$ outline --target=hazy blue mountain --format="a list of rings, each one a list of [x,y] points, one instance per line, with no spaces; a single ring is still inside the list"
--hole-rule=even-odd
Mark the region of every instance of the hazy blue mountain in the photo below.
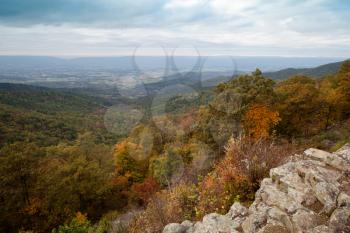
[[[45,69],[50,68],[50,69],[67,66],[69,62],[67,60],[59,58],[46,56],[0,56],[0,70],[5,70],[9,69],[11,70],[32,69]]]
[[[331,75],[337,73],[342,63],[343,62],[334,62],[336,63],[331,63],[319,66],[312,68],[303,68],[299,69],[295,68],[289,68],[274,72],[265,72],[264,75],[273,79],[279,80],[281,79],[285,79],[292,76],[299,75],[304,75],[313,77],[318,78],[328,75]]]

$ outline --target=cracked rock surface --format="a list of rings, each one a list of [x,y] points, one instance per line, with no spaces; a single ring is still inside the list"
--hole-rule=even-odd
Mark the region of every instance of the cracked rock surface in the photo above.
[[[169,224],[164,228],[163,233],[280,233],[350,233],[350,144],[343,147],[335,153],[330,153],[320,150],[311,148],[305,151],[303,155],[296,155],[288,162],[276,168],[270,169],[270,177],[263,180],[260,188],[256,193],[254,202],[248,209],[238,203],[234,203],[229,212],[225,215],[214,213],[206,215],[201,222],[193,223],[189,221],[185,221],[181,224],[175,223]]]

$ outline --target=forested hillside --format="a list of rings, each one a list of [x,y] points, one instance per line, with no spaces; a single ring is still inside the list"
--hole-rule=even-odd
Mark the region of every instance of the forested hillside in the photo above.
[[[197,96],[190,93],[181,93],[154,103],[153,95],[137,100],[146,112],[127,135],[117,136],[105,128],[104,116],[111,103],[105,99],[66,91],[19,85],[1,84],[0,89],[0,120],[1,124],[0,179],[0,232],[15,232],[21,231],[72,233],[89,232],[161,232],[166,223],[179,222],[185,219],[196,220],[211,212],[226,213],[233,202],[238,201],[244,204],[251,203],[262,179],[268,175],[268,171],[285,160],[288,155],[310,146],[331,150],[335,150],[350,139],[350,61],[343,63],[336,74],[317,79],[302,75],[290,77],[278,82],[268,78],[258,69],[253,73],[233,78],[216,86],[212,92],[201,93]],[[128,225],[112,223],[123,213],[136,208],[139,212]],[[123,115],[118,124],[132,120],[134,111],[126,104],[125,110],[117,108],[116,116]]]
[[[54,145],[60,142],[68,142],[77,139],[79,133],[93,131],[98,140],[105,141],[110,140],[109,143],[115,142],[114,136],[108,133],[103,124],[103,115],[107,107],[111,105],[107,100],[80,94],[73,94],[72,92],[55,90],[39,87],[16,84],[0,84],[0,130],[1,134],[0,139],[0,145],[21,141],[32,142],[40,146]]]
[[[110,155],[110,145],[116,143],[118,139],[115,135],[107,131],[104,125],[103,115],[110,103],[106,100],[63,90],[54,90],[40,87],[12,84],[0,84],[0,174],[1,178],[0,187],[0,200],[2,208],[0,212],[0,232],[18,232],[19,229],[26,228],[41,232],[50,232],[53,227],[65,221],[71,212],[75,213],[82,208],[82,201],[91,208],[101,204],[101,198],[107,195],[107,176],[112,169],[112,161]],[[114,204],[110,204],[108,208],[113,208]],[[102,192],[101,197],[95,195]],[[94,215],[99,215],[97,210]]]

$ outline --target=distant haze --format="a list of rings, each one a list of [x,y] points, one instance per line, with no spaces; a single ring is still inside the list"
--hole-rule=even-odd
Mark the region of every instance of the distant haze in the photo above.
[[[329,63],[345,60],[345,58],[333,58],[289,57],[240,57],[218,56],[177,56],[173,57],[153,56],[139,56],[133,57],[129,56],[117,57],[91,57],[71,58],[73,59],[39,56],[0,56],[0,70],[58,70],[62,69],[79,70],[97,70],[106,71],[110,70],[115,71],[133,71],[141,73],[154,70],[155,71],[176,70],[180,71],[184,70],[189,71],[201,71],[205,72],[214,71],[238,72],[237,71],[249,72],[259,67],[262,71],[274,71],[287,68],[304,68],[313,67]]]

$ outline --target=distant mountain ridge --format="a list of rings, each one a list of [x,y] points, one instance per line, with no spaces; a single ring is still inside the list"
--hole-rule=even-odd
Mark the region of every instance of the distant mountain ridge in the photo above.
[[[299,68],[301,69],[295,68],[289,68],[274,72],[266,72],[265,71],[264,76],[277,80],[285,79],[292,76],[299,75],[303,75],[310,76],[316,78],[320,78],[327,75],[332,75],[338,72],[339,69],[341,65],[344,61],[339,62],[331,63],[311,68]]]
[[[254,59],[249,61],[250,70],[246,71],[235,70],[231,72],[227,70],[219,68],[220,59],[216,60],[212,65],[219,69],[201,69],[175,72],[171,74],[162,76],[161,72],[156,72],[150,71],[144,75],[142,71],[138,74],[131,72],[124,72],[120,70],[108,71],[108,67],[123,67],[123,69],[131,69],[126,63],[132,57],[106,58],[87,58],[65,59],[46,57],[8,57],[0,56],[0,83],[7,83],[28,84],[34,86],[43,86],[51,88],[86,89],[102,90],[105,95],[107,90],[112,91],[118,90],[123,92],[128,88],[128,96],[138,97],[157,92],[165,87],[182,85],[189,86],[197,90],[210,88],[216,86],[218,83],[230,80],[233,77],[246,73],[250,73],[258,67],[261,71],[266,71],[267,61],[272,62],[277,60],[270,58],[266,60],[260,65],[255,66]],[[312,68],[288,68],[272,72],[263,72],[264,76],[277,80],[282,80],[297,75],[304,75],[317,78],[337,73],[343,61],[331,63],[322,63],[323,65],[317,66],[318,64]],[[17,86],[8,86],[8,84],[0,85],[0,90],[15,88],[23,89],[24,87]],[[147,63],[146,67],[151,68],[156,61],[160,61],[160,57],[156,57],[153,61]],[[282,65],[288,67],[294,66],[287,66],[286,60],[282,60],[276,66]],[[93,70],[81,70],[79,69],[86,66]],[[93,68],[94,61],[98,60],[97,65]],[[155,79],[148,79],[148,77],[159,76]],[[320,63],[320,60],[310,62],[313,63]],[[135,86],[132,86],[134,78],[136,81]],[[64,70],[70,66],[72,70]],[[297,64],[293,67],[303,67]],[[311,65],[306,62],[304,66]],[[299,60],[298,63],[302,62],[304,60]],[[58,67],[65,67],[62,70]],[[141,80],[136,80],[139,76]]]
[[[170,69],[174,70],[199,71],[203,72],[216,71],[229,71],[233,73],[237,71],[250,72],[257,67],[261,68],[262,70],[275,71],[290,67],[295,67],[306,68],[313,67],[328,63],[341,61],[344,58],[328,57],[279,57],[259,56],[255,57],[237,56],[149,56],[142,56],[136,55],[134,56],[96,57],[63,58],[46,56],[0,56],[0,70],[58,70],[62,69],[75,70],[106,70],[129,71],[139,71],[162,70]]]

